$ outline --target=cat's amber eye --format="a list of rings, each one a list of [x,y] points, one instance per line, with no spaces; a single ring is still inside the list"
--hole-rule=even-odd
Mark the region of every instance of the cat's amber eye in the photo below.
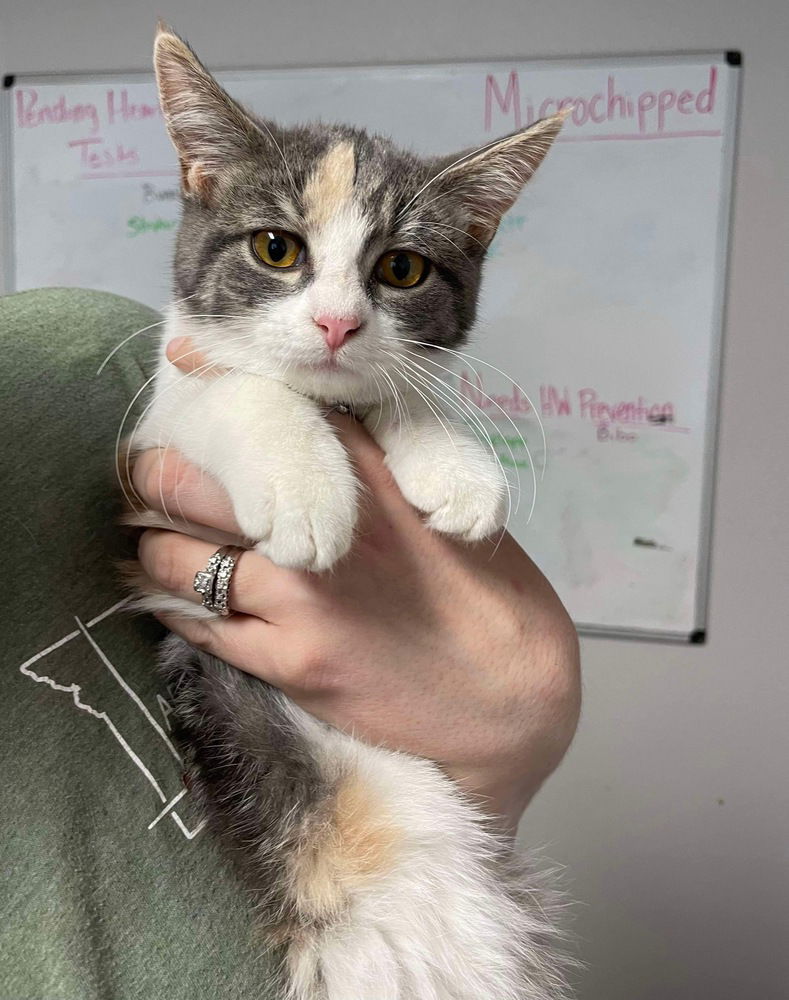
[[[402,250],[394,250],[386,253],[380,257],[376,265],[375,272],[377,278],[384,283],[397,288],[413,288],[422,282],[428,273],[430,265],[428,260],[417,252]]]
[[[304,246],[300,239],[292,234],[281,230],[272,229],[256,231],[252,236],[252,248],[257,258],[269,266],[282,269],[291,267],[300,262]]]

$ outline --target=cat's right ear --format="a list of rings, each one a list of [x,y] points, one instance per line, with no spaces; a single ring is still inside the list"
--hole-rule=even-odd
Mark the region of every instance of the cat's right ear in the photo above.
[[[571,108],[567,108],[550,117],[537,121],[530,126],[450,160],[436,176],[435,181],[451,187],[462,200],[465,211],[465,230],[476,241],[487,247],[495,235],[503,214],[511,208],[524,186],[532,177],[558,135],[565,120],[571,112]]]
[[[158,26],[154,46],[154,64],[161,106],[169,134],[179,156],[182,188],[185,195],[208,201],[217,176],[221,170],[243,158],[248,158],[261,144],[262,136],[257,126],[244,111],[223,89],[202,64],[190,47],[161,21]]]

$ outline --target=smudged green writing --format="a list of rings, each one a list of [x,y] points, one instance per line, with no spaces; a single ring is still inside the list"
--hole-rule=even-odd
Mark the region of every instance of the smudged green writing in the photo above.
[[[172,230],[178,226],[176,221],[160,218],[148,218],[141,216],[132,216],[127,221],[127,237],[134,237],[149,233]]]

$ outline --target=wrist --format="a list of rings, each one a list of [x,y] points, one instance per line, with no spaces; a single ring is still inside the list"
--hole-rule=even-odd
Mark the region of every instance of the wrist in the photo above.
[[[539,786],[524,780],[523,776],[513,778],[509,776],[472,774],[468,773],[453,775],[459,786],[469,797],[496,825],[504,833],[514,837],[521,818],[525,810]]]

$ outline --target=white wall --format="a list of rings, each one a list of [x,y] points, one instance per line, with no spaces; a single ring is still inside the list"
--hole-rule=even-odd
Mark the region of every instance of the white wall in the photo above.
[[[524,825],[526,838],[549,843],[551,855],[568,866],[574,892],[584,903],[576,920],[589,970],[581,977],[581,1000],[768,1000],[789,997],[789,555],[785,522],[789,514],[788,382],[789,378],[789,129],[789,3],[785,0],[569,0],[492,0],[466,8],[449,0],[341,0],[326,2],[249,3],[239,0],[206,3],[93,0],[28,2],[12,14],[5,0],[0,11],[0,72],[148,69],[153,24],[160,11],[192,41],[210,66],[232,67],[524,56],[615,54],[738,48],[744,52],[745,70],[721,414],[708,644],[692,647],[594,640],[583,642],[586,698],[582,728],[566,762],[532,805]]]

